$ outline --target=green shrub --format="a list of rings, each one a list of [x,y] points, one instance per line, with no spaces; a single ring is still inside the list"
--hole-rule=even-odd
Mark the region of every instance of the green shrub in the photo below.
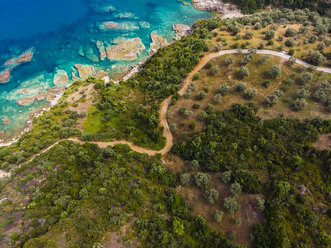
[[[206,191],[209,186],[210,181],[210,177],[209,175],[204,173],[198,172],[198,173],[194,175],[194,179],[196,184],[201,190]]]
[[[214,204],[214,202],[218,200],[219,196],[219,192],[215,189],[212,189],[205,191],[205,195],[204,193],[205,198],[209,204]]]
[[[223,205],[227,212],[228,211],[230,213],[234,213],[238,211],[240,208],[235,198],[233,197],[228,197],[224,199],[224,203]]]
[[[247,88],[247,84],[243,82],[237,82],[235,86],[235,88],[237,92],[241,92],[241,93],[245,91]]]

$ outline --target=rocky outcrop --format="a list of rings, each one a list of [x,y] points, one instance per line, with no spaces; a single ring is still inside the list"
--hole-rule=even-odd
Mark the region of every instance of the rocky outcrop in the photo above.
[[[55,74],[53,80],[54,85],[58,86],[62,86],[63,87],[67,85],[69,81],[68,75],[65,70],[61,70],[57,69]]]
[[[140,27],[144,29],[149,29],[150,27],[150,23],[145,21],[140,21],[139,24]]]
[[[47,101],[49,102],[51,106],[55,105],[60,97],[64,94],[65,89],[63,88],[57,87],[52,88],[48,89]]]
[[[79,78],[80,80],[84,80],[86,79],[94,73],[94,67],[90,65],[74,64],[76,65],[74,65],[77,70],[78,70]]]
[[[190,26],[182,24],[175,24],[174,26],[173,24],[173,29],[176,33],[176,35],[174,39],[175,40],[179,40],[183,37],[189,34],[192,30]]]
[[[106,49],[107,57],[109,60],[116,61],[124,60],[127,61],[132,61],[137,59],[137,57],[141,52],[141,51],[145,50],[145,47],[140,38],[136,38],[130,39],[121,38],[121,39],[116,40],[113,42],[118,44],[112,46],[108,46]]]
[[[97,26],[100,31],[115,30],[131,31],[140,29],[136,22],[128,21],[112,22],[114,21],[107,21],[105,22],[97,23]]]
[[[7,69],[1,72],[0,73],[0,83],[7,83],[10,79],[11,74],[10,73],[10,69]]]
[[[12,68],[17,66],[23,63],[25,63],[29,62],[33,59],[34,53],[34,48],[30,48],[17,57],[12,58],[6,61],[4,65],[6,67],[10,67]]]
[[[39,92],[37,95],[30,97],[25,97],[21,99],[20,98],[17,102],[18,105],[23,106],[28,106],[32,104],[36,101],[44,101],[46,98],[47,93],[43,91]]]
[[[243,15],[241,13],[236,6],[230,3],[225,3],[221,0],[192,0],[193,5],[198,9],[200,10],[207,11],[216,12],[220,13],[224,15],[223,18],[239,17]]]
[[[169,45],[169,44],[165,38],[160,35],[159,35],[155,32],[151,34],[152,43],[150,45],[150,49],[149,53],[152,54],[156,52],[161,48]]]

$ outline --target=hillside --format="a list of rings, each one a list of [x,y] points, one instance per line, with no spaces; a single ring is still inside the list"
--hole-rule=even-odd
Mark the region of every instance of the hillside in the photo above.
[[[73,83],[55,107],[33,120],[32,128],[14,144],[0,148],[0,247],[46,248],[55,247],[94,247],[222,247],[226,248],[245,247],[329,247],[331,243],[331,195],[330,186],[331,140],[327,138],[331,132],[330,106],[331,102],[331,48],[330,19],[307,10],[285,11],[274,10],[236,19],[214,19],[197,21],[191,34],[158,51],[143,64],[140,71],[127,81],[116,83],[93,78]]]

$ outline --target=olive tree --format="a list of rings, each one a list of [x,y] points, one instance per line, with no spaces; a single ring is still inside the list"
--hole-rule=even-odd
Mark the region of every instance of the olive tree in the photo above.
[[[239,92],[244,92],[247,88],[247,84],[243,82],[237,82],[235,86],[236,91]]]
[[[274,79],[280,76],[281,74],[281,69],[279,65],[274,65],[269,68],[269,72],[268,73],[270,77]]]
[[[255,89],[249,89],[244,93],[244,97],[249,100],[255,98],[257,95],[257,90]]]
[[[209,204],[214,204],[214,202],[218,200],[219,196],[219,192],[215,189],[212,189],[205,191],[205,195],[204,193],[205,198]]]
[[[306,61],[307,59],[307,62],[313,65],[317,66],[324,63],[326,59],[325,58],[319,51],[313,52],[314,51],[310,51],[309,56],[308,54]]]
[[[306,107],[307,103],[304,99],[300,98],[299,98],[297,99],[296,99],[292,105],[292,109],[295,111],[300,111],[304,109]]]
[[[243,79],[244,78],[249,76],[249,69],[247,67],[243,66],[239,68],[238,74],[239,78]]]
[[[180,183],[184,186],[188,186],[191,182],[191,175],[188,173],[182,173],[180,176]]]
[[[234,213],[238,211],[240,207],[239,206],[235,198],[233,197],[228,197],[224,199],[224,203],[223,205],[226,210],[230,213]]]
[[[223,183],[229,183],[231,180],[231,175],[232,175],[231,171],[225,171],[223,174],[222,172],[221,179]]]
[[[236,197],[240,195],[242,191],[242,187],[239,183],[235,182],[236,183],[232,183],[230,189],[232,194]]]
[[[210,181],[210,177],[209,175],[204,173],[198,172],[198,173],[194,175],[194,179],[196,184],[201,190],[206,191],[209,186]]]

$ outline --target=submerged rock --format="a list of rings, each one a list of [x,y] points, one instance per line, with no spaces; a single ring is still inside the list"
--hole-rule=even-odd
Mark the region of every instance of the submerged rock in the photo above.
[[[1,72],[0,73],[0,83],[7,83],[10,79],[11,74],[10,73],[10,69],[7,69]]]
[[[54,85],[58,86],[62,86],[63,87],[67,85],[69,81],[68,75],[65,70],[61,70],[57,69],[55,74],[53,80]]]
[[[17,101],[17,104],[21,106],[28,106],[34,103],[35,99],[35,97],[26,97],[24,98],[23,98]]]
[[[140,21],[139,24],[140,27],[144,29],[149,29],[150,27],[150,23],[145,21]]]
[[[121,38],[114,41],[114,43],[118,43],[117,44],[112,46],[108,46],[106,49],[107,57],[109,60],[116,61],[123,60],[128,61],[132,61],[137,59],[138,54],[142,53],[140,52],[146,49],[140,38],[136,38],[130,39]]]
[[[190,26],[182,24],[175,24],[174,26],[173,24],[173,29],[176,33],[176,35],[174,39],[175,40],[179,40],[183,37],[189,34],[192,30]]]
[[[34,53],[34,48],[30,48],[17,57],[12,58],[6,61],[4,65],[7,67],[11,67],[12,68],[17,66],[23,63],[25,63],[29,62],[33,59]]]
[[[99,51],[99,56],[101,61],[104,61],[105,60],[107,56],[106,52],[106,48],[103,42],[99,41],[97,41],[96,44],[96,46]]]
[[[12,121],[13,120],[7,119],[2,119],[2,123],[5,125],[10,124]]]
[[[159,35],[155,32],[151,34],[152,43],[150,45],[150,49],[149,53],[151,54],[156,52],[161,48],[169,45],[169,44],[165,38],[160,35]]]
[[[107,22],[102,22],[97,24],[98,29],[102,31],[113,30],[118,30],[127,31],[138,30],[139,28],[139,27],[136,22],[126,21],[117,22],[109,21],[105,21]]]

